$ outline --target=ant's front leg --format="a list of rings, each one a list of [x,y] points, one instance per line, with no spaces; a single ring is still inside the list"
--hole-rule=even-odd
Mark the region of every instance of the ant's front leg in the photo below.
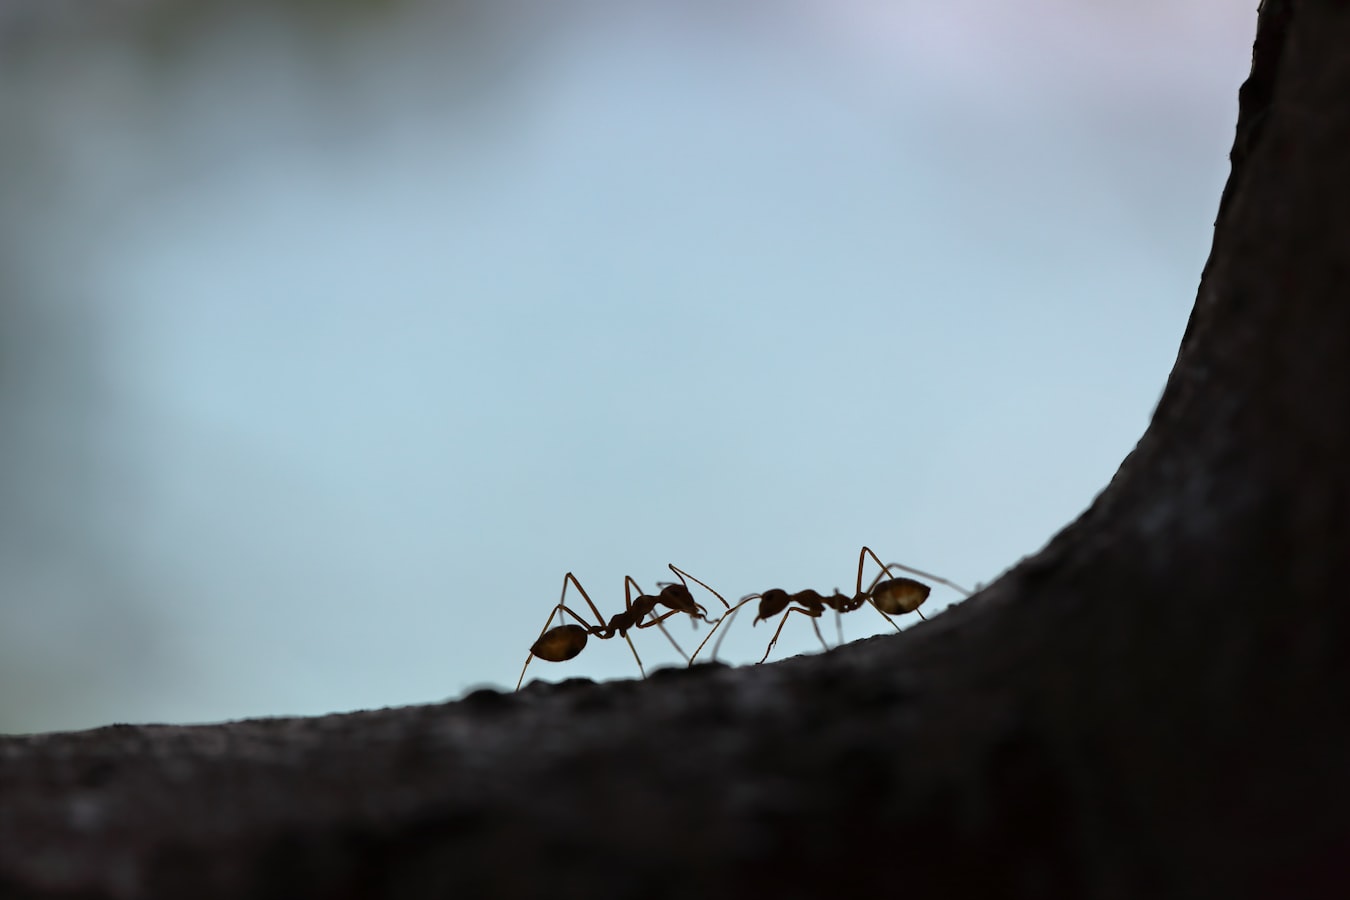
[[[625,576],[625,612],[632,622],[629,627],[643,628],[655,625],[683,658],[688,662],[690,658],[663,625],[665,619],[684,610],[674,609],[663,615],[658,615],[655,608],[658,597],[646,595],[631,576]],[[647,622],[639,621],[650,613],[651,620]],[[637,599],[634,603],[632,590],[637,590]],[[630,648],[634,645],[629,640]],[[633,651],[636,659],[635,647]]]
[[[798,612],[811,618],[817,635],[825,649],[829,649],[820,633],[815,621],[822,613],[824,609],[810,609],[799,606],[794,606],[787,609],[783,614],[779,625],[764,654],[758,664],[762,664],[766,660],[776,643],[786,622],[789,615],[793,612]]]
[[[760,599],[762,595],[758,594],[751,594],[741,598],[735,606],[729,606],[727,611],[714,622],[712,629],[699,645],[690,659],[689,665],[692,666],[694,661],[707,643],[724,624],[729,627],[735,616],[744,605],[754,600]],[[720,646],[726,635],[724,631],[722,635],[714,645],[712,652],[712,660],[716,661]]]

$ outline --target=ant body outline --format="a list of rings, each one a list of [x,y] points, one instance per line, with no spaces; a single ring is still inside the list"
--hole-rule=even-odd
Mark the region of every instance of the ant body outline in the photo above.
[[[706,608],[694,600],[686,578],[700,585],[716,597],[730,611],[730,606],[722,595],[700,580],[672,564],[667,564],[680,582],[658,582],[659,590],[655,595],[647,595],[632,577],[626,575],[624,583],[625,609],[611,617],[607,622],[574,574],[570,571],[565,574],[560,599],[551,612],[539,636],[531,647],[516,687],[519,692],[528,666],[535,657],[552,662],[564,662],[582,653],[590,635],[605,641],[617,635],[624,637],[644,678],[645,670],[628,631],[657,626],[686,661],[692,665],[692,660],[666,630],[662,622],[678,613],[686,613],[696,622],[701,619],[716,626],[723,618],[709,619]],[[589,622],[565,604],[569,581],[580,593],[599,624]],[[565,613],[576,621],[551,627],[555,617],[561,619]],[[657,606],[665,606],[670,610],[657,614]]]
[[[780,623],[758,664],[762,664],[776,644],[790,614],[796,612],[808,617],[817,636],[825,650],[829,649],[816,621],[827,608],[835,610],[837,627],[841,615],[869,603],[898,633],[901,629],[890,616],[914,612],[927,621],[919,609],[931,592],[930,586],[916,579],[902,576],[890,577],[892,569],[899,569],[954,589],[968,597],[971,592],[944,578],[898,563],[884,564],[874,551],[864,545],[860,552],[854,596],[850,597],[836,590],[828,596],[811,589],[792,593],[776,588],[744,596],[721,617],[690,659],[691,666],[707,642],[723,623],[728,622],[746,603],[756,599],[760,600],[759,612],[752,625],[781,613]],[[862,586],[862,573],[868,555],[882,568],[864,592]],[[725,632],[713,647],[713,656],[715,660]]]

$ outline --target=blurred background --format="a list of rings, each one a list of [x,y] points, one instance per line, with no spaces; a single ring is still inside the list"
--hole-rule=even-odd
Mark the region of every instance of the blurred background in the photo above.
[[[607,616],[622,609],[625,574],[652,591],[673,562],[734,599],[768,587],[852,590],[859,547],[974,587],[1034,551],[1089,503],[1142,433],[1171,366],[1208,249],[1255,26],[1255,0],[1150,0],[1115,6],[1058,0],[707,2],[119,2],[47,2],[5,4],[0,32],[0,732],[325,712],[443,700],[484,684],[510,689],[570,570]],[[637,666],[622,640],[595,641],[571,663],[533,662],[528,678],[636,677]],[[721,656],[732,663],[757,660],[772,630],[744,615],[732,626]],[[821,649],[804,617],[791,617],[774,657]],[[634,638],[649,670],[680,659],[654,629]],[[843,618],[846,641],[890,629],[862,609]],[[702,634],[672,620],[672,634],[690,651]],[[960,599],[938,587],[928,610]]]

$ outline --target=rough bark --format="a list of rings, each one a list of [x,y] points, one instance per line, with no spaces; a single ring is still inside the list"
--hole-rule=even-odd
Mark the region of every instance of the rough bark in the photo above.
[[[0,896],[94,898],[558,896],[819,896],[842,888],[915,897],[1341,897],[1350,893],[1350,485],[1350,7],[1330,0],[1265,0],[1211,253],[1175,367],[1148,431],[1092,507],[1044,548],[973,599],[903,634],[856,643],[827,654],[753,668],[702,667],[629,683],[534,685],[515,696],[483,690],[456,703],[310,719],[261,720],[200,727],[133,727],[0,739]]]

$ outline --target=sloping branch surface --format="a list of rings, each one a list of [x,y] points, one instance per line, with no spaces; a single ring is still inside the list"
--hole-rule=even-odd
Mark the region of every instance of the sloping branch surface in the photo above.
[[[973,599],[901,634],[758,668],[697,667],[636,682],[536,684],[516,695],[481,690],[456,703],[307,719],[258,720],[199,727],[131,727],[0,739],[0,896],[86,898],[793,897],[830,895],[1075,897],[1343,897],[1350,892],[1350,357],[1350,6],[1329,0],[1264,0],[1212,251],[1177,362],[1148,431],[1092,507],[1044,548]]]

